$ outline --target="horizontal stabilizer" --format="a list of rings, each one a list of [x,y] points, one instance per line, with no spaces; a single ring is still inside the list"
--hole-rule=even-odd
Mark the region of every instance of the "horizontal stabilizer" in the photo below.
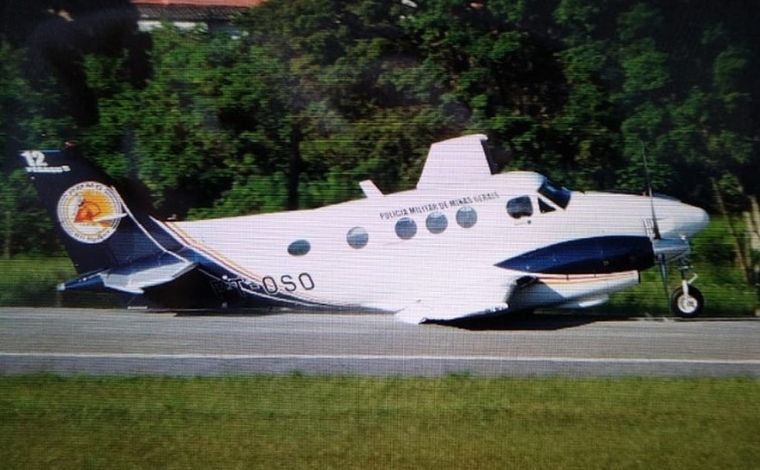
[[[176,280],[196,267],[195,263],[169,255],[164,255],[153,258],[140,260],[128,265],[107,269],[96,273],[84,275],[60,285],[58,290],[92,290],[109,289],[131,294],[142,294],[146,288],[168,283]]]

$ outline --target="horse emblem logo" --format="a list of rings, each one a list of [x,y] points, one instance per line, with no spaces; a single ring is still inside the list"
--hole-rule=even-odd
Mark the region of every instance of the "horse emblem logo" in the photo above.
[[[57,208],[57,216],[63,230],[72,238],[83,243],[94,244],[99,243],[109,238],[116,230],[121,220],[126,214],[123,210],[120,199],[114,190],[103,184],[91,181],[87,181],[76,184],[63,193],[59,200]]]

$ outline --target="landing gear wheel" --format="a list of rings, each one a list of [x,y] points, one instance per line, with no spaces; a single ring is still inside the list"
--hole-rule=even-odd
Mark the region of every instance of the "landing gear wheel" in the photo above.
[[[684,293],[682,286],[673,291],[671,298],[671,311],[678,316],[684,318],[695,318],[701,313],[704,307],[704,299],[702,294],[696,287],[690,286],[688,288],[688,295]]]

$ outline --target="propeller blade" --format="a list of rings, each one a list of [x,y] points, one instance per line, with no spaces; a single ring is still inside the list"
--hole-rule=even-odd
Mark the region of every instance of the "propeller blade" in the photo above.
[[[669,302],[670,300],[670,294],[668,284],[668,269],[666,261],[665,261],[664,257],[657,260],[660,268],[660,273],[664,289],[666,301]]]
[[[647,192],[649,196],[650,200],[650,204],[652,219],[652,225],[654,237],[655,241],[661,239],[661,235],[658,224],[655,210],[653,193],[648,165],[645,145],[644,145],[642,141],[642,157],[644,168],[645,176],[647,187]]]
[[[670,302],[670,294],[668,284],[668,276],[667,255],[664,253],[657,253],[659,243],[662,243],[662,238],[656,214],[650,173],[649,171],[645,144],[642,141],[642,158],[646,181],[648,195],[650,200],[650,204],[652,223],[652,230],[653,234],[652,241],[652,247],[656,254],[656,262],[658,265],[665,295],[666,303]]]

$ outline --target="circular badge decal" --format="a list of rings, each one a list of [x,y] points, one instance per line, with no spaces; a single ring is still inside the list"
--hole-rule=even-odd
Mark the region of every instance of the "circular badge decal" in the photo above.
[[[122,217],[126,215],[123,211],[119,199],[113,190],[107,186],[97,182],[87,181],[76,184],[64,192],[60,198],[57,207],[57,217],[64,231],[71,237],[79,242],[93,244],[102,242],[111,236],[116,230]]]

